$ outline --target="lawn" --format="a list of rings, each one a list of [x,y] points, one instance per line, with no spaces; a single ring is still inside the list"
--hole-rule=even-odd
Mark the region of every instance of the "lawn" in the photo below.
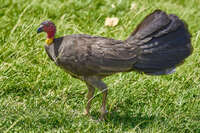
[[[133,0],[57,0],[53,1],[47,0],[0,0],[0,103],[0,132],[93,132],[139,132],[143,133],[176,132],[189,132],[200,133],[200,48],[199,44],[200,30],[200,0],[135,0],[136,7],[130,10]],[[149,76],[135,72],[116,74],[105,79],[109,89],[108,96],[108,111],[107,120],[102,122],[97,122],[102,98],[99,91],[95,92],[96,97],[93,101],[91,112],[91,117],[84,116],[83,113],[86,103],[86,98],[87,90],[85,84],[78,80],[73,78],[55,65],[48,57],[44,49],[46,35],[36,33],[39,24],[45,20],[51,20],[57,25],[57,32],[56,36],[61,36],[69,34],[87,34],[108,37],[123,40],[127,38],[144,17],[153,11],[158,8],[170,13],[175,14],[188,23],[188,28],[192,35],[192,44],[194,48],[194,52],[185,62],[182,66],[178,67],[175,74],[164,76]],[[119,22],[117,26],[113,27],[104,26],[105,19],[108,17],[115,17],[119,18]]]

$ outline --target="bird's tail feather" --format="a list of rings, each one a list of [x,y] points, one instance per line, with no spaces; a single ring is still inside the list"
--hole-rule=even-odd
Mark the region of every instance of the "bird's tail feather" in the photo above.
[[[174,73],[176,70],[176,69],[177,68],[174,67],[170,68],[163,70],[150,73],[151,72],[147,73],[145,74],[152,75],[166,75]]]
[[[133,69],[136,70],[141,71],[147,74],[154,75],[158,75],[169,74],[173,72],[174,72],[176,66],[182,63],[186,57],[187,57],[192,53],[192,49],[190,37],[191,37],[188,31],[186,24],[176,16],[171,14],[172,15],[168,15],[162,11],[158,10],[156,10],[151,14],[147,16],[131,35],[126,41],[128,43],[133,45],[137,45],[140,49],[141,51],[139,55],[137,57],[137,62],[133,65]]]

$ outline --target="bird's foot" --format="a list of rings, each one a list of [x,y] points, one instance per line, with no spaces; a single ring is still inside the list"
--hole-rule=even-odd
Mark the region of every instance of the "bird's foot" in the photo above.
[[[104,111],[101,111],[100,121],[106,120],[106,114],[109,112],[106,110],[102,110]]]
[[[85,110],[83,114],[83,115],[88,116],[90,115],[89,111],[87,110]]]

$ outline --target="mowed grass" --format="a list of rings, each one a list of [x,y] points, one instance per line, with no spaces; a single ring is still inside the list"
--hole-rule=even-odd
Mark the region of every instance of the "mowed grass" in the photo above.
[[[130,8],[133,1],[129,0],[120,0],[116,1],[106,0],[58,0],[54,1],[46,0],[0,0],[0,103],[0,132],[86,132],[151,132],[155,133],[162,132],[189,132],[200,133],[200,127],[200,43],[199,39],[200,35],[200,1],[196,0],[143,0],[145,1],[135,0],[136,8],[132,10]],[[52,20],[57,26],[57,36],[62,36],[68,34],[81,33],[109,37],[122,40],[126,39],[143,18],[154,10],[159,8],[169,13],[175,14],[187,22],[189,30],[192,35],[192,44],[194,48],[194,52],[185,62],[182,66],[178,67],[175,74],[164,76],[149,76],[134,72],[117,74],[105,79],[109,89],[108,98],[108,112],[107,120],[102,122],[97,122],[102,98],[98,89],[95,93],[96,97],[93,101],[91,112],[91,117],[84,116],[83,112],[87,102],[85,97],[87,93],[87,89],[85,84],[67,74],[61,69],[56,66],[48,57],[44,49],[45,34],[36,35],[36,31],[40,23],[46,20]],[[117,17],[120,19],[119,24],[115,27],[108,27],[104,26],[105,17]]]

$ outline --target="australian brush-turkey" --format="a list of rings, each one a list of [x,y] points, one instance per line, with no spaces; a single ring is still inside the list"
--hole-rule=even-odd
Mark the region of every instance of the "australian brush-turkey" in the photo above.
[[[125,40],[116,40],[108,38],[96,36],[92,36],[81,34],[68,35],[63,37],[55,38],[56,26],[50,21],[46,21],[40,24],[40,26],[37,31],[38,33],[42,32],[46,32],[47,36],[45,48],[47,53],[51,60],[55,62],[60,67],[64,69],[68,73],[74,77],[79,79],[85,82],[88,88],[88,96],[87,94],[88,102],[86,108],[86,114],[90,114],[89,113],[91,103],[94,93],[96,87],[103,93],[103,96],[100,119],[104,119],[106,112],[107,85],[101,80],[105,77],[113,74],[119,72],[139,71],[151,75],[162,75],[169,74],[175,71],[176,66],[182,64],[185,58],[192,54],[191,37],[186,24],[175,15],[171,14],[169,15],[160,10],[156,10],[145,18],[132,34]]]

